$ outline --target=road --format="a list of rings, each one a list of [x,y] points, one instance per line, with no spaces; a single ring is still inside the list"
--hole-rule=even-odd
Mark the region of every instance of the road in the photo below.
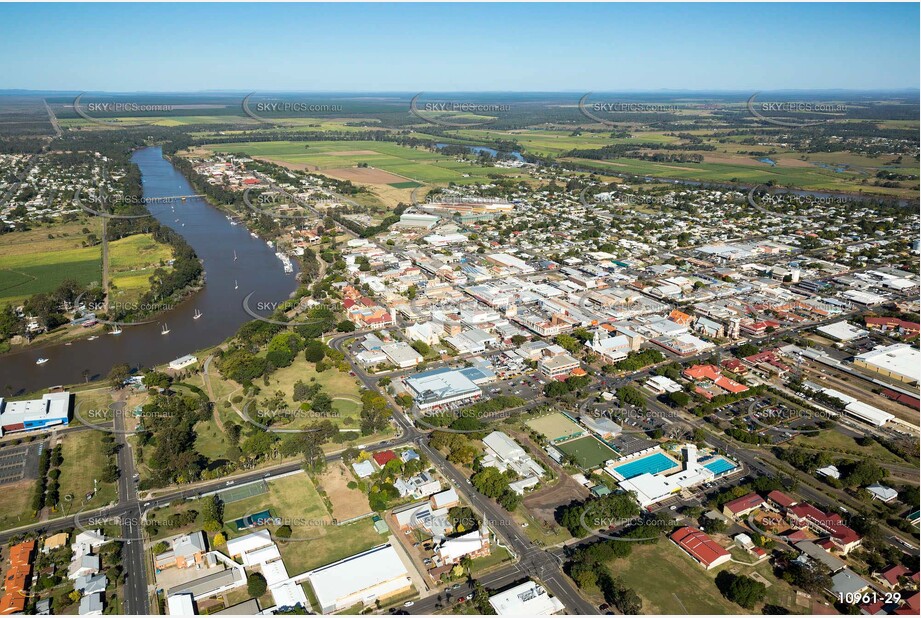
[[[130,442],[128,441],[124,423],[125,401],[115,402],[112,407],[115,413],[114,425],[116,442],[118,449],[116,455],[119,472],[118,489],[118,503],[125,510],[122,519],[122,536],[126,540],[122,547],[122,556],[126,577],[124,593],[125,613],[136,615],[149,613],[149,600],[148,577],[146,566],[146,554],[144,550],[143,533],[140,525],[141,513],[135,482],[135,466]]]

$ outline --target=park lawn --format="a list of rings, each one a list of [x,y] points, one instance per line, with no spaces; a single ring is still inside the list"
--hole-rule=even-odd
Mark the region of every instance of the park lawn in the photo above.
[[[216,423],[212,418],[208,420],[196,423],[194,430],[196,436],[195,441],[195,451],[206,457],[210,461],[226,459],[227,448],[230,444],[228,438],[218,427]]]
[[[70,434],[63,437],[62,461],[60,480],[60,494],[62,501],[67,494],[73,496],[73,504],[81,504],[85,508],[100,508],[116,498],[116,484],[98,481],[96,494],[92,500],[83,503],[85,495],[94,489],[94,479],[98,479],[103,469],[109,462],[109,458],[103,452],[103,431],[90,430]]]
[[[647,545],[636,543],[629,557],[608,562],[609,571],[616,577],[621,577],[627,587],[632,588],[643,600],[642,614],[698,615],[703,614],[719,615],[748,613],[745,609],[725,599],[720,593],[714,582],[717,570],[707,571],[679,548],[668,540],[662,538],[658,543]]]
[[[111,391],[107,388],[92,390],[74,393],[74,412],[69,426],[88,424],[80,420],[85,419],[89,424],[105,425],[110,424],[113,417],[109,408],[112,401]]]
[[[252,530],[236,531],[232,523],[235,519],[269,509],[293,530],[290,540],[275,539],[289,573],[296,574],[331,563],[385,542],[386,538],[378,534],[372,526],[370,518],[351,524],[340,526],[335,525],[323,499],[307,474],[299,473],[268,482],[269,492],[224,505],[225,533],[231,538],[244,535]]]
[[[341,372],[335,367],[329,368],[322,372],[317,372],[314,364],[307,361],[300,354],[290,366],[278,369],[269,376],[269,385],[262,390],[266,393],[272,393],[279,390],[285,393],[287,404],[293,409],[298,407],[301,402],[294,402],[292,398],[295,383],[300,380],[307,384],[315,382],[320,384],[324,392],[333,400],[332,407],[341,416],[332,419],[342,428],[359,429],[359,417],[362,406],[360,396],[360,387],[357,379],[346,372]],[[312,419],[303,419],[306,424],[312,423]]]
[[[149,534],[149,539],[153,542],[176,535],[185,534],[202,529],[202,507],[195,499],[187,502],[172,503],[168,506],[151,510],[147,517],[147,522],[155,524],[156,532],[152,532],[151,526],[146,528]],[[191,510],[196,511],[197,515],[195,520],[189,524],[175,528],[170,528],[159,522],[165,522],[170,516],[184,513]]]
[[[497,546],[493,546],[489,555],[471,560],[471,574],[475,576],[481,575],[499,565],[511,559],[511,556],[505,548]]]
[[[811,449],[817,449],[835,454],[844,454],[861,458],[888,462],[905,464],[904,460],[900,458],[875,441],[870,446],[860,446],[853,438],[833,429],[822,431],[816,434],[798,434],[793,441],[794,446],[799,446]]]
[[[31,509],[31,501],[35,492],[36,480],[23,480],[14,484],[4,485],[2,488],[6,497],[0,503],[0,530],[4,530],[22,525],[34,523],[33,511]]]

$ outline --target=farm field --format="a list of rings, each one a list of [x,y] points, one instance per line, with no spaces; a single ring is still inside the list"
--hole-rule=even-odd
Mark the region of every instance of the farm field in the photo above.
[[[66,279],[73,279],[82,285],[102,281],[101,246],[79,247],[81,239],[72,238],[48,240],[45,230],[45,240],[41,240],[34,234],[26,232],[29,236],[17,238],[15,233],[4,236],[4,250],[0,258],[0,304],[17,303],[37,293],[52,291]]]
[[[141,296],[149,287],[149,279],[162,264],[165,269],[171,269],[164,263],[172,258],[172,250],[169,246],[155,241],[151,234],[137,234],[109,243],[109,260],[110,282],[117,290],[113,295],[115,299],[123,301]]]
[[[571,128],[564,130],[543,130],[521,129],[512,130],[464,129],[453,132],[455,136],[467,140],[478,141],[491,141],[497,139],[512,140],[520,144],[526,152],[544,156],[557,156],[561,153],[574,149],[596,149],[610,144],[649,143],[672,143],[680,141],[677,137],[655,132],[636,133],[628,138],[612,138],[608,132],[591,133],[587,132],[574,136]]]
[[[304,169],[336,176],[361,164],[389,173],[389,177],[381,177],[367,184],[401,184],[407,182],[443,184],[453,182],[461,184],[478,182],[492,175],[516,175],[515,170],[481,166],[471,162],[459,162],[453,157],[439,154],[425,149],[405,147],[394,143],[367,141],[332,141],[300,142],[280,141],[276,142],[249,142],[207,145],[203,147],[216,152],[241,152],[250,156],[278,163],[288,163]]]

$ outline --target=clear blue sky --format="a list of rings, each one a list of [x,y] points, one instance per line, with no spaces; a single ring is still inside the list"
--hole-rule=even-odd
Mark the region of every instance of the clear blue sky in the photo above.
[[[858,89],[919,87],[919,4],[713,4],[606,4],[476,4],[454,5],[422,4],[192,4],[0,5],[0,88],[130,91],[247,90],[451,91],[456,90],[551,91],[692,89],[743,90],[853,88]]]

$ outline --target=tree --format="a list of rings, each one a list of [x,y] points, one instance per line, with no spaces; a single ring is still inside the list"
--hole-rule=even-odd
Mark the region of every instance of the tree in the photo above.
[[[112,367],[108,375],[108,379],[113,389],[121,389],[126,381],[131,375],[131,367],[126,363],[119,363]]]
[[[745,575],[736,575],[727,571],[721,571],[716,578],[716,585],[724,597],[746,609],[753,609],[755,605],[763,600],[766,594],[766,587],[761,583]]]
[[[152,551],[155,556],[161,554],[169,550],[169,546],[165,541],[160,541],[153,546]]]
[[[337,323],[336,328],[338,332],[346,333],[355,331],[356,327],[354,323],[349,320],[343,320]]]
[[[212,543],[215,546],[221,546],[227,543],[223,533],[219,532],[214,535]]]
[[[280,539],[287,539],[291,538],[292,534],[292,528],[288,525],[282,525],[275,530],[275,536]]]
[[[267,583],[264,577],[261,573],[256,572],[249,574],[247,584],[247,590],[251,598],[257,599],[263,596],[267,590]]]

